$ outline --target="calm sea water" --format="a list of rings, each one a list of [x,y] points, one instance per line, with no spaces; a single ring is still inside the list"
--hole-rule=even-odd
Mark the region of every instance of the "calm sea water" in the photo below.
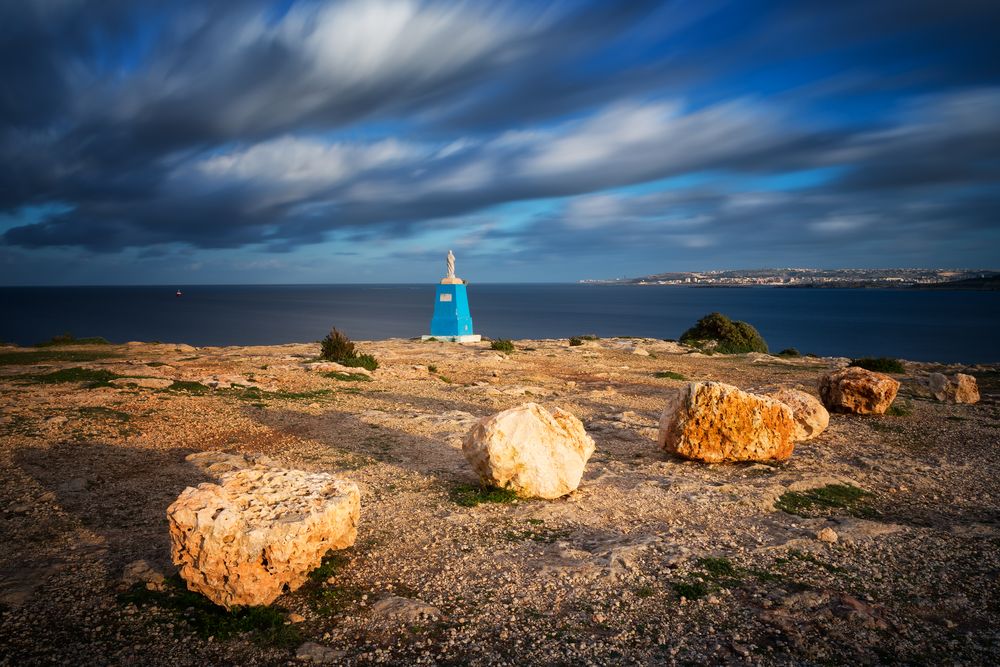
[[[752,323],[775,351],[794,346],[804,353],[850,356],[873,355],[946,362],[1000,362],[1000,292],[748,288],[744,289],[556,284],[482,284],[468,287],[476,332],[493,337],[520,338],[550,338],[586,334],[676,338],[702,315],[715,310]],[[416,336],[427,333],[434,302],[435,285],[180,286],[184,296],[175,297],[175,287],[0,288],[0,339],[29,345],[66,331],[81,336],[103,336],[116,343],[132,340],[183,342],[195,345],[270,344],[318,340],[334,325],[358,340]]]

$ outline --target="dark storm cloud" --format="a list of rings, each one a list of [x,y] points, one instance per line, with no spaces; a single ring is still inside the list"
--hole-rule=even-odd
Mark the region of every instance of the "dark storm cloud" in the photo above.
[[[985,28],[998,11],[986,3],[825,3],[605,3],[560,5],[384,1],[293,4],[287,11],[264,0],[238,3],[34,2],[0,7],[0,211],[14,216],[26,206],[59,202],[59,211],[4,231],[4,243],[25,248],[68,246],[103,252],[180,243],[199,248],[261,247],[284,253],[343,232],[357,242],[417,235],[436,225],[509,202],[569,197],[556,214],[539,217],[526,233],[495,225],[484,238],[508,241],[525,255],[596,254],[610,248],[639,251],[657,243],[705,253],[787,246],[818,253],[853,247],[859,234],[875,244],[910,229],[933,239],[996,225],[996,198],[984,190],[1000,182],[1000,87],[1000,49]],[[721,182],[704,189],[639,196],[601,191],[701,172]],[[835,168],[830,178],[788,194],[740,184],[759,175]]]

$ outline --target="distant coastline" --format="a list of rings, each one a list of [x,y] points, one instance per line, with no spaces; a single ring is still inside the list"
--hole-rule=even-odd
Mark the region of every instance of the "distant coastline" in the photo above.
[[[727,288],[766,287],[830,289],[907,289],[1000,291],[1000,272],[979,269],[822,269],[765,269],[662,273],[630,278],[580,280],[580,284],[617,285],[641,285]]]

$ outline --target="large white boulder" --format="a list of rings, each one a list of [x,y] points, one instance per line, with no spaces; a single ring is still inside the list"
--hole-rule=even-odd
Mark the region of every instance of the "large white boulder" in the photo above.
[[[927,379],[928,386],[931,392],[937,400],[952,403],[959,403],[974,404],[981,400],[976,378],[970,375],[958,373],[950,377],[940,373],[930,373]]]
[[[796,427],[792,409],[778,400],[745,392],[733,386],[717,382],[692,382],[670,393],[661,417],[658,439],[661,446],[667,451],[689,459],[712,463],[735,461],[763,461],[788,459],[793,453]]]
[[[167,511],[174,562],[190,590],[198,591],[221,606],[269,604],[285,590],[295,590],[305,582],[309,573],[319,566],[327,550],[349,547],[355,542],[360,509],[360,498],[357,484],[322,473],[312,473],[259,465],[252,468],[223,473],[218,484],[207,483],[185,489]]]
[[[480,420],[471,430],[463,442],[464,455],[485,484],[510,489],[523,496],[550,499],[561,497],[573,491],[578,487],[587,461],[595,449],[594,441],[586,432],[581,421],[568,412],[555,407],[551,412],[534,403],[526,403]]]

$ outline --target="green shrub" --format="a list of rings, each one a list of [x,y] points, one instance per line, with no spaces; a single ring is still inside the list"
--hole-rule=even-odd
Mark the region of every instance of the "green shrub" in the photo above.
[[[320,356],[325,359],[339,363],[346,359],[353,358],[357,353],[354,343],[344,334],[334,327],[321,342],[321,351]]]
[[[93,337],[77,338],[68,332],[61,335],[54,336],[48,341],[37,343],[34,347],[46,347],[64,345],[108,345],[111,343],[103,337]]]
[[[371,371],[377,370],[379,363],[372,355],[359,353],[354,344],[347,336],[334,327],[330,332],[321,342],[321,350],[320,357],[350,367],[361,367]]]
[[[787,348],[779,352],[777,356],[782,357],[796,358],[802,356],[796,348],[792,347],[793,348]]]
[[[905,369],[902,363],[898,360],[894,358],[884,357],[866,357],[851,360],[850,366],[858,367],[875,372],[890,373],[905,373]]]
[[[571,337],[569,340],[569,345],[572,346],[580,346],[584,344],[584,341],[579,337]]]
[[[463,507],[474,507],[482,503],[496,503],[505,504],[515,502],[518,498],[517,494],[512,490],[497,487],[465,484],[459,484],[450,490],[449,495],[452,501]]]
[[[768,353],[768,345],[754,327],[745,322],[732,320],[718,312],[706,315],[697,322],[695,326],[684,332],[680,339],[681,343],[700,348],[706,348],[724,354],[737,354],[751,352]]]
[[[499,339],[491,341],[491,349],[494,350],[509,354],[514,352],[515,348],[512,342],[508,339]]]
[[[359,354],[351,358],[339,360],[342,365],[350,367],[359,367],[364,368],[370,371],[374,371],[379,367],[379,363],[372,355],[366,354]]]
[[[671,371],[658,371],[653,374],[655,378],[666,379],[670,379],[683,381],[687,379],[685,376],[679,373]]]

